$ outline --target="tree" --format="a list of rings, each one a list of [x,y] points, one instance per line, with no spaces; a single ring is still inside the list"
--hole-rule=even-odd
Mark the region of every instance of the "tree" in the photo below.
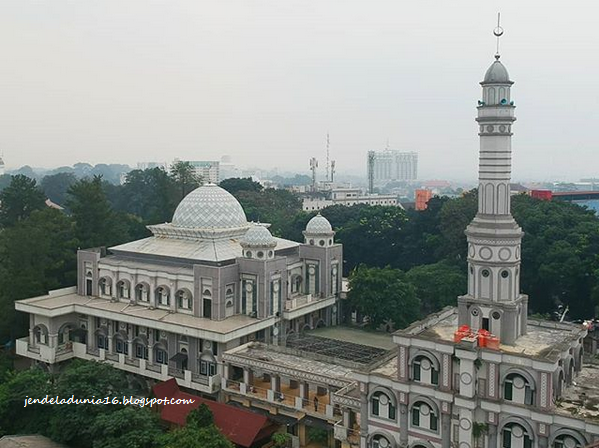
[[[118,219],[118,215],[113,211],[107,199],[104,191],[101,177],[96,176],[91,179],[82,179],[72,185],[68,192],[69,198],[66,205],[71,211],[75,224],[76,236],[84,248],[107,246],[125,241],[128,239],[126,226]]]
[[[466,193],[461,197],[447,201],[443,206],[440,212],[440,219],[439,228],[442,238],[438,258],[447,258],[455,262],[465,265],[467,246],[466,236],[464,232],[467,226],[472,220],[476,214],[478,206],[478,195],[476,189]]]
[[[213,414],[205,403],[188,414],[185,427],[167,433],[162,439],[161,446],[165,448],[177,448],[181,447],[198,448],[233,448],[234,446],[218,429],[213,422]]]
[[[351,220],[337,230],[336,240],[343,244],[345,263],[344,270],[346,274],[360,263],[370,266],[384,267],[388,265],[397,266],[404,234],[402,230],[407,221],[407,215],[401,208],[389,206],[366,206],[359,209],[359,218]],[[326,209],[322,215],[327,217]]]
[[[65,205],[67,198],[67,193],[69,189],[77,180],[75,176],[72,172],[62,172],[51,175],[46,175],[41,182],[41,186],[47,198],[48,198],[53,202],[60,205]]]
[[[196,172],[195,167],[190,162],[178,161],[171,165],[170,170],[170,175],[177,187],[179,193],[178,194],[177,202],[179,202],[189,193],[196,188],[201,185],[202,179]]]
[[[9,174],[2,174],[4,175],[0,175],[0,192],[1,192],[10,185],[12,178],[13,177]]]
[[[52,393],[51,375],[39,368],[32,368],[24,371],[9,373],[4,382],[0,382],[0,435],[20,433],[44,433],[47,427],[50,414],[44,405],[24,405],[27,398],[36,398],[40,399]]]
[[[263,190],[263,188],[261,184],[252,180],[253,179],[249,178],[232,178],[226,179],[220,182],[219,186],[226,190],[233,195],[235,195],[240,192],[243,191],[259,192]]]
[[[133,170],[127,174],[125,184],[118,188],[118,197],[114,203],[116,209],[139,216],[145,223],[152,224],[161,223],[170,221],[176,208],[179,189],[174,180],[162,167],[143,170]]]
[[[467,291],[467,279],[465,270],[447,261],[443,261],[432,264],[424,265],[414,267],[406,273],[406,279],[414,286],[417,296],[421,303],[422,307],[421,311],[423,315],[438,311],[446,306],[455,305],[459,295],[464,295]]]
[[[291,442],[291,435],[287,433],[274,433],[271,438],[273,445],[274,448],[286,448],[290,446]]]
[[[62,397],[89,398],[95,397],[100,398],[130,396],[132,391],[128,388],[126,373],[114,368],[108,364],[90,361],[73,360],[63,372],[56,379],[54,393]],[[85,404],[82,405],[55,406],[50,419],[48,431],[49,437],[58,442],[79,447],[91,447],[94,443],[98,428],[106,425],[106,420],[115,412],[123,408],[119,405],[112,404],[104,405]],[[118,434],[114,427],[108,439],[112,442]],[[115,422],[114,425],[122,425],[126,428],[131,429],[126,422]],[[107,416],[106,419],[100,419],[97,426],[93,425],[100,416]],[[130,416],[127,412],[119,416]]]
[[[383,325],[388,329],[395,328],[404,328],[419,318],[421,305],[414,288],[407,280],[405,275],[402,271],[388,267],[382,268],[372,268],[361,265],[353,270],[349,278],[349,291],[348,296],[350,307],[361,315],[369,317],[369,325],[373,328],[378,328]]]
[[[163,433],[160,427],[160,420],[158,414],[147,408],[124,407],[113,412],[100,414],[92,422],[91,431],[93,443],[93,448],[156,448],[160,447],[159,441]]]
[[[37,185],[37,181],[23,175],[17,175],[12,177],[11,184],[0,193],[0,224],[6,227],[11,226],[30,215],[32,211],[41,209],[45,207],[45,198],[43,193]]]
[[[214,418],[212,413],[208,406],[203,402],[199,407],[191,411],[190,412],[187,417],[186,420],[187,425],[191,425],[193,427],[203,428],[212,425],[214,422]]]
[[[75,236],[75,230],[72,221],[60,211],[48,208],[32,212],[29,217],[0,232],[0,313],[3,317],[3,324],[0,328],[0,342],[27,331],[28,325],[27,316],[14,310],[14,300],[46,294],[49,290],[72,285],[76,278],[76,251],[79,243]]]
[[[241,190],[236,193],[235,196],[243,207],[249,221],[258,221],[271,224],[270,230],[274,235],[278,236],[286,233],[286,227],[289,221],[289,217],[301,212],[301,199],[295,194],[286,190],[278,190],[269,188],[260,191],[246,190]]]

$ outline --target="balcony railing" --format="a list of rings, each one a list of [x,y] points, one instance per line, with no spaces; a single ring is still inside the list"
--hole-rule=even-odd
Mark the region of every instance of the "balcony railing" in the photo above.
[[[176,368],[172,367],[169,367],[168,371],[169,375],[170,375],[177,378],[184,378],[185,375],[183,370],[181,369]]]
[[[136,358],[131,358],[125,357],[125,364],[128,365],[138,368],[140,367],[140,360]]]
[[[191,376],[191,381],[202,385],[208,386],[209,384],[209,377],[204,375],[201,375],[196,373],[192,373]]]
[[[334,424],[334,438],[338,440],[348,442],[350,446],[354,446],[358,447],[360,444],[360,436],[359,429],[348,428],[343,425],[343,421],[341,420]]]
[[[90,347],[88,346],[86,350],[86,353],[89,355],[96,356],[96,357],[100,356],[100,349],[98,348]]]
[[[30,344],[29,343],[27,348],[29,350],[27,351],[38,354],[40,353],[40,348],[39,346],[35,346]]]
[[[230,380],[226,380],[226,390],[239,394],[255,398],[284,406],[296,410],[302,410],[309,414],[316,414],[320,417],[324,416],[330,418],[336,415],[340,415],[340,411],[329,403],[325,396],[315,401],[313,397],[310,399],[304,399],[295,394],[279,392],[251,384],[246,384],[241,382]]]
[[[146,369],[153,372],[157,373],[161,373],[162,369],[160,364],[146,363]]]

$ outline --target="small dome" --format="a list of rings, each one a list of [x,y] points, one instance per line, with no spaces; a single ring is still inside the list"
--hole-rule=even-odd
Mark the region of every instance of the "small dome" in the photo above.
[[[332,227],[329,221],[319,213],[311,219],[308,223],[306,227],[306,233],[313,234],[328,234],[333,233]]]
[[[486,73],[484,79],[483,83],[511,83],[507,70],[503,64],[497,59],[489,68]]]
[[[240,241],[241,246],[262,247],[272,247],[276,246],[276,241],[267,228],[263,225],[258,224],[254,224],[245,234]]]
[[[225,190],[213,184],[206,184],[190,192],[179,204],[173,216],[172,225],[178,227],[198,229],[229,229],[234,228],[247,227],[248,223],[243,209],[235,197]]]

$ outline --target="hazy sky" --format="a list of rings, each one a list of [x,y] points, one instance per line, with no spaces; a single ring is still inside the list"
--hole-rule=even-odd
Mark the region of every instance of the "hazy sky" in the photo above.
[[[1,0],[0,7],[0,149],[9,167],[25,165],[56,167],[81,161],[134,164],[138,161],[184,159],[214,159],[228,153],[238,165],[307,170],[310,155],[324,162],[325,134],[330,131],[332,156],[337,160],[338,171],[364,173],[366,150],[384,148],[388,138],[392,148],[419,151],[421,177],[459,179],[476,177],[478,142],[475,107],[483,74],[492,61],[496,43],[492,33],[498,9],[503,17],[502,59],[515,83],[512,96],[517,106],[513,140],[515,180],[599,176],[599,41],[596,2],[590,1],[485,0],[429,1],[328,0],[100,1],[49,1]]]

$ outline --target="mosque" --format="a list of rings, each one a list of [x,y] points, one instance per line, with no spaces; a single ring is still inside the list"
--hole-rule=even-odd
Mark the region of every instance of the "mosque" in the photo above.
[[[315,332],[337,328],[343,299],[341,272],[343,247],[334,240],[335,233],[326,219],[318,214],[306,226],[303,243],[273,237],[265,224],[248,223],[242,207],[229,193],[214,185],[205,185],[190,193],[178,206],[171,223],[149,226],[154,236],[111,248],[78,251],[78,286],[16,302],[16,309],[30,315],[30,334],[16,342],[18,354],[52,366],[73,357],[105,361],[150,383],[175,378],[179,386],[270,417],[291,435],[293,447],[308,446],[311,426],[328,432],[328,446],[371,448],[577,448],[599,445],[599,367],[584,363],[583,342],[587,330],[579,325],[538,320],[528,317],[527,296],[520,291],[521,244],[523,232],[510,213],[511,141],[516,109],[510,92],[513,84],[498,54],[484,76],[477,118],[480,146],[478,213],[466,230],[468,249],[468,291],[457,299],[457,307],[449,307],[395,333],[385,342],[357,329],[352,338],[293,338],[309,329]]]

